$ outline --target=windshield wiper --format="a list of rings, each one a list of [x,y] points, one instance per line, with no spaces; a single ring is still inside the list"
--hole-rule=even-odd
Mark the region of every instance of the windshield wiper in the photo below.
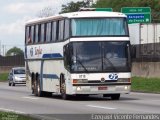
[[[88,71],[84,65],[83,65],[81,61],[80,61],[78,56],[75,57],[78,58],[78,59],[75,60],[78,61],[80,64],[88,74]]]
[[[105,60],[109,63],[115,72],[117,72],[117,70],[113,64],[108,58],[104,57],[103,56],[104,60]]]

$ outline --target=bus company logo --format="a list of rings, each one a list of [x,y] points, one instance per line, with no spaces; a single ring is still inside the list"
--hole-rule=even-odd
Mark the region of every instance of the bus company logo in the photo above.
[[[31,48],[30,51],[30,55],[33,56],[33,48]]]
[[[35,47],[35,55],[40,56],[38,55],[42,54],[42,49],[40,47],[39,45],[39,47]]]
[[[109,75],[109,79],[112,80],[117,80],[118,79],[118,75],[114,73],[110,74]]]

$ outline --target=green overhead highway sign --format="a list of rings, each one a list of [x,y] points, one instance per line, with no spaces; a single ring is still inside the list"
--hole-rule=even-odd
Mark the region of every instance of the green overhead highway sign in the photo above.
[[[122,9],[121,7],[121,12],[127,15],[129,25],[131,23],[150,23],[151,21],[151,8],[149,7],[123,7]]]
[[[122,10],[123,13],[151,13],[151,11],[150,7],[123,7]]]

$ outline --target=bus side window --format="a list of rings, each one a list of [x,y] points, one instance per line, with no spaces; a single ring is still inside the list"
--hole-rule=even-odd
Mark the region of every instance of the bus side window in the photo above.
[[[46,38],[47,30],[47,24],[45,22],[44,27],[44,42],[46,42]]]
[[[39,26],[38,29],[38,43],[42,42],[41,41],[41,24],[37,25]]]
[[[41,41],[43,44],[46,40],[46,24],[41,24]]]
[[[39,25],[34,26],[36,27],[35,30],[35,43],[38,43],[39,35]]]
[[[64,31],[65,29],[64,34],[64,40],[68,38],[69,38],[69,32],[70,34],[69,29],[70,24],[69,26],[69,20],[67,19],[65,19],[65,26]]]
[[[56,28],[56,43],[59,39],[59,20],[55,23],[57,23]]]
[[[51,22],[49,23],[47,23],[46,30],[46,42],[50,42],[51,40]]]
[[[26,38],[25,37],[26,44],[30,44],[31,42],[31,35],[30,37],[31,28],[32,27],[28,26],[26,28],[26,34],[25,32]]]
[[[52,23],[52,41],[55,42],[57,38],[57,22],[55,21],[53,22]]]
[[[71,59],[70,51],[69,46],[68,44],[64,46],[64,64],[66,68],[70,71]]]
[[[64,37],[64,20],[60,20],[59,22],[59,26],[58,37],[58,41],[63,41]]]
[[[31,42],[34,43],[35,41],[35,26],[33,26],[35,25],[31,26]]]

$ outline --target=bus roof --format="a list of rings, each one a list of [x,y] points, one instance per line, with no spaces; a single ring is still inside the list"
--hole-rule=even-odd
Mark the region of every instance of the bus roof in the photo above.
[[[26,25],[29,24],[33,24],[39,22],[44,22],[50,20],[65,18],[90,18],[94,17],[92,18],[101,17],[126,17],[126,15],[122,13],[118,12],[114,12],[98,11],[80,11],[78,12],[74,12],[61,14],[53,16],[43,18],[39,18],[31,20],[26,23]]]

